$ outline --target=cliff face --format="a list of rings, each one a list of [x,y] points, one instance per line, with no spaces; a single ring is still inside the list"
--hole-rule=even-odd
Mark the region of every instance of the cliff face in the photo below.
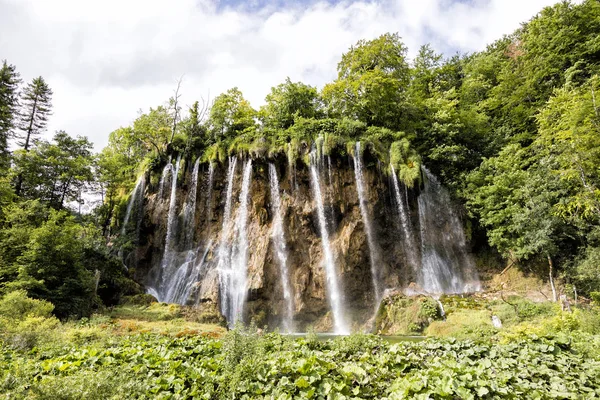
[[[219,264],[220,246],[239,246],[229,229],[223,227],[228,183],[228,165],[215,165],[211,179],[207,165],[200,165],[193,218],[190,222],[189,205],[193,203],[190,195],[193,191],[193,167],[188,163],[180,172],[175,195],[176,217],[172,224],[173,238],[169,254],[164,253],[170,200],[170,186],[166,186],[160,199],[157,185],[147,185],[143,220],[136,257],[135,277],[163,300],[194,304],[209,310],[219,310],[223,300],[223,266]],[[381,172],[376,162],[365,154],[363,174],[368,215],[371,221],[374,250],[379,254],[376,265],[371,266],[369,245],[361,213],[352,158],[322,158],[319,176],[329,237],[346,317],[354,329],[359,328],[373,316],[378,300],[375,296],[372,269],[378,271],[380,289],[402,288],[417,280],[415,266],[407,265],[400,220],[390,178]],[[325,260],[309,166],[300,163],[291,168],[284,159],[274,161],[279,179],[283,225],[291,290],[293,299],[294,330],[303,331],[310,327],[324,331],[332,329],[333,320],[324,265]],[[254,159],[247,207],[248,215],[246,227],[247,257],[247,288],[242,318],[247,322],[254,319],[259,326],[266,324],[272,329],[281,325],[286,306],[280,264],[276,256],[272,234],[274,217],[271,201],[268,161]],[[240,159],[233,176],[230,219],[234,222],[243,208],[241,201],[243,163]],[[414,193],[406,191],[411,210],[417,209]],[[186,246],[186,234],[193,239],[193,246]],[[178,298],[171,295],[175,292],[181,293]]]

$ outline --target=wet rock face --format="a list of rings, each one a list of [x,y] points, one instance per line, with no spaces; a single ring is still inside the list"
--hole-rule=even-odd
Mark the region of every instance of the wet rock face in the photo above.
[[[288,260],[288,267],[293,295],[294,325],[300,331],[313,327],[320,330],[329,330],[332,324],[331,309],[326,291],[327,286],[322,245],[315,203],[311,189],[309,168],[300,163],[291,168],[284,159],[275,162],[280,185],[281,209]],[[348,318],[356,329],[372,317],[375,307],[368,245],[359,206],[352,160],[346,157],[332,159],[331,174],[327,168],[321,168],[320,179],[330,239]],[[244,319],[274,328],[279,327],[285,311],[285,304],[279,264],[275,255],[272,236],[273,210],[271,206],[268,164],[265,160],[254,160],[248,212],[247,237],[248,242],[247,289]],[[197,254],[206,253],[187,303],[213,309],[219,305],[220,297],[217,249],[221,240],[223,217],[227,191],[227,164],[215,166],[212,188],[208,186],[208,165],[200,165],[193,236]],[[380,267],[384,288],[395,288],[409,283],[413,278],[411,269],[403,264],[404,259],[397,214],[392,199],[388,177],[381,173],[373,161],[365,159],[364,177],[369,210],[372,220],[373,231],[381,258]],[[159,200],[157,185],[149,185],[146,194],[146,207],[134,275],[141,284],[155,284],[160,278],[160,268],[164,247],[169,200],[168,192]],[[182,209],[190,188],[192,167],[188,161],[179,176],[177,199],[177,236],[175,248],[175,263],[182,263],[190,249],[182,248]],[[233,187],[231,219],[235,219],[238,212],[243,163],[238,162]]]

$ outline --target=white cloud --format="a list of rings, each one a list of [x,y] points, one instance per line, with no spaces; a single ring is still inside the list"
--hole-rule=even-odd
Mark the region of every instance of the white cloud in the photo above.
[[[63,128],[70,133],[88,135],[98,149],[105,145],[110,131],[130,123],[137,115],[137,111],[161,104],[171,95],[177,79],[184,73],[183,102],[189,104],[210,92],[212,97],[233,86],[238,86],[255,106],[259,106],[271,87],[283,81],[286,77],[319,86],[335,78],[337,62],[344,51],[359,39],[375,37],[386,32],[399,32],[413,55],[421,44],[430,42],[438,50],[446,53],[475,51],[517,28],[543,7],[552,4],[555,0],[492,0],[452,1],[448,0],[346,1],[335,4],[320,2],[301,5],[292,2],[284,8],[269,6],[253,11],[228,7],[220,10],[209,0],[114,0],[92,1],[70,0],[0,0],[0,57],[16,65],[25,81],[42,74],[54,90],[54,114],[50,121],[49,132]]]

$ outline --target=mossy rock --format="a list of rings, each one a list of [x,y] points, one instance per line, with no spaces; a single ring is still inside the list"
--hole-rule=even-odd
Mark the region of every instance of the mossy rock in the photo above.
[[[389,335],[403,335],[420,334],[431,322],[441,318],[440,310],[435,300],[429,297],[422,296],[416,297],[393,296],[388,298],[383,301],[378,311],[376,319],[376,331],[382,334]]]

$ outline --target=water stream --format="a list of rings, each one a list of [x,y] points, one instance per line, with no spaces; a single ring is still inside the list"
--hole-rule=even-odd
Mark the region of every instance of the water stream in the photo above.
[[[359,205],[369,250],[369,259],[375,299],[376,308],[379,305],[382,294],[382,278],[380,269],[381,259],[374,236],[372,222],[367,203],[361,154],[360,142],[356,142],[354,156],[354,169],[356,185],[359,201]]]
[[[193,246],[194,234],[196,226],[195,219],[195,214],[197,194],[198,177],[199,173],[200,158],[198,158],[195,164],[192,172],[190,189],[185,203],[183,209],[183,249],[191,249]]]
[[[327,293],[333,314],[334,332],[338,334],[344,334],[349,333],[350,329],[346,321],[343,305],[343,301],[333,255],[330,244],[324,205],[322,196],[320,175],[317,169],[319,158],[316,149],[313,148],[310,155],[310,177],[313,194],[317,207],[318,220],[321,237],[321,241],[323,249],[326,278]]]
[[[220,302],[220,309],[222,314],[226,316],[229,309],[229,283],[230,251],[228,244],[228,239],[231,228],[231,213],[233,193],[233,187],[237,162],[237,157],[230,157],[227,178],[226,198],[222,226],[220,236],[220,241],[217,253],[218,262],[217,269],[219,280]]]
[[[269,170],[271,197],[271,205],[273,212],[273,221],[272,236],[275,253],[280,269],[280,280],[282,285],[284,301],[285,305],[284,316],[282,323],[284,332],[293,332],[293,317],[294,307],[292,290],[291,288],[287,261],[288,257],[283,226],[283,219],[281,207],[281,202],[279,184],[276,168],[273,163],[269,163]]]
[[[235,226],[235,233],[234,242],[229,270],[229,280],[228,284],[229,308],[226,316],[231,328],[237,321],[241,321],[243,317],[243,310],[247,292],[247,272],[248,242],[247,230],[249,197],[252,171],[252,160],[247,160],[243,172],[242,187],[239,199],[239,206]]]
[[[408,203],[406,203],[401,193],[397,175],[392,164],[391,167],[393,188],[401,224],[402,233],[406,259],[409,266],[412,267],[415,272],[419,272],[418,248],[415,240],[411,222],[410,221],[410,215],[408,211]]]

